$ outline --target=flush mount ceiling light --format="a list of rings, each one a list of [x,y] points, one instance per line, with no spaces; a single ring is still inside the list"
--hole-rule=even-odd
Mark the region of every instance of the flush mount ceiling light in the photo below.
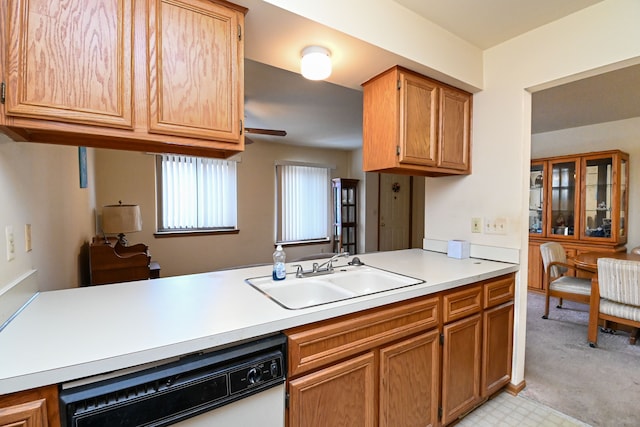
[[[331,59],[331,52],[326,48],[319,46],[308,46],[302,50],[301,67],[301,74],[306,78],[310,80],[323,80],[330,76],[332,70]]]

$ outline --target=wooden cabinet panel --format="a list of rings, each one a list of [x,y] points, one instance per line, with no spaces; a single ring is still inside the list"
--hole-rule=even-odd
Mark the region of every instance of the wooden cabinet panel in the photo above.
[[[310,427],[342,426],[347,427],[372,427],[376,425],[376,419],[375,355],[370,352],[363,355],[307,375],[295,380],[290,381],[289,388],[290,392],[289,427],[297,427],[301,426]]]
[[[484,309],[489,308],[513,300],[515,292],[515,281],[513,275],[509,275],[504,277],[491,280],[483,286],[484,292]]]
[[[432,82],[408,73],[399,72],[401,89],[400,94],[400,142],[401,146],[399,162],[404,163],[432,166],[437,166],[438,116],[438,86]]]
[[[40,427],[60,427],[60,419],[58,399],[58,390],[56,385],[49,386],[0,396],[0,427],[15,427],[19,426]]]
[[[433,297],[389,306],[363,314],[359,313],[341,318],[295,328],[285,332],[288,337],[289,369],[290,375],[295,376],[307,371],[321,367],[380,345],[424,331],[428,329],[437,327],[439,321],[438,304],[438,297]]]
[[[63,7],[54,0],[10,0],[8,5],[9,11],[9,42],[7,46],[7,85],[6,114],[11,116],[124,128],[132,128],[133,113],[132,100],[132,2],[127,0],[68,0]]]
[[[481,311],[482,307],[482,295],[483,291],[481,285],[473,285],[473,286],[445,293],[443,296],[443,322],[446,323],[456,320]]]
[[[243,70],[242,52],[238,50],[239,27],[243,14],[211,2],[197,2],[181,0],[155,0],[149,2],[149,61],[150,119],[149,128],[151,132],[208,139],[239,141],[241,129],[243,90],[242,80]],[[202,37],[202,35],[215,35],[215,37]]]
[[[481,378],[482,318],[480,314],[476,314],[446,325],[443,329],[444,341],[442,356],[442,423],[446,425],[471,409],[481,401]]]
[[[528,248],[528,288],[537,291],[543,291],[544,289],[543,279],[544,275],[544,270],[543,263],[540,251],[540,243],[530,242]]]
[[[162,153],[176,153],[225,158],[244,150],[243,120],[244,109],[244,41],[241,35],[247,8],[222,0],[97,0],[89,2],[82,0],[9,0],[0,3],[0,20],[9,24],[0,30],[9,42],[0,49],[0,79],[5,82],[6,104],[0,104],[0,130],[16,140]]]
[[[470,167],[469,161],[471,136],[470,133],[471,125],[472,97],[468,93],[446,87],[440,89],[440,112],[439,153],[438,166],[443,168],[456,169],[463,171],[468,171]]]
[[[470,162],[472,98],[471,94],[403,68],[396,66],[363,83],[363,170],[368,171],[430,176],[470,174]]]
[[[439,374],[439,330],[434,330],[428,333],[420,335],[382,349],[380,353],[380,396],[379,427],[414,427],[435,426],[438,420]]]
[[[510,381],[511,373],[513,342],[513,322],[514,306],[513,302],[508,302],[504,304],[487,310],[483,314],[483,347],[482,396],[487,398],[500,389]]]

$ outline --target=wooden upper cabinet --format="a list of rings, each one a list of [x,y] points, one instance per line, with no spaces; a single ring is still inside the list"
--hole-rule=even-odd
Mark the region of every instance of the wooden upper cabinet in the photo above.
[[[373,78],[363,84],[363,167],[365,171],[383,172],[430,176],[465,174],[471,173],[470,159],[472,95],[468,93],[400,67],[396,66]]]
[[[132,102],[132,2],[127,0],[74,0],[63,3],[49,0],[9,0],[8,40],[6,58],[7,68],[6,115],[123,128],[132,128],[133,113]]]
[[[400,146],[399,162],[404,163],[431,166],[437,166],[438,108],[438,86],[430,81],[408,73],[400,72],[400,120],[401,124],[399,141]]]
[[[469,161],[471,134],[470,136],[471,122],[471,95],[465,92],[455,89],[447,87],[440,88],[440,122],[438,166],[442,168],[454,169],[466,172],[470,171],[470,165]]]
[[[238,46],[240,24],[245,16],[241,13],[208,1],[155,0],[149,2],[149,55],[150,119],[149,128],[151,132],[172,135],[180,135],[197,138],[239,141],[243,108],[243,56]]]
[[[9,24],[1,30],[9,42],[0,47],[0,77],[4,84],[5,104],[0,104],[0,130],[17,140],[153,152],[167,152],[216,157],[227,157],[245,149],[242,128],[244,112],[244,19],[247,9],[223,0],[8,0],[0,3],[0,20]]]

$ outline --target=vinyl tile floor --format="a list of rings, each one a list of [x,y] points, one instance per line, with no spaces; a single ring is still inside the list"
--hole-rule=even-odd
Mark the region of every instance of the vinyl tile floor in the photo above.
[[[457,423],[455,427],[509,427],[513,426],[526,427],[589,427],[589,425],[528,398],[520,396],[514,396],[506,392],[502,392],[467,415]]]

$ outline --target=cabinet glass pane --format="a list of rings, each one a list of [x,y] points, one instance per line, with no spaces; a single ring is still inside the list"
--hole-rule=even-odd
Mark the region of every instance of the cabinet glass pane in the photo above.
[[[619,237],[626,237],[626,222],[627,200],[627,163],[624,159],[621,161],[620,176],[620,210]]]
[[[611,211],[613,192],[613,178],[612,174],[613,166],[613,158],[591,159],[586,162],[585,181],[585,193],[584,197],[585,203],[585,235],[591,237],[611,238]]]
[[[529,207],[529,232],[533,234],[541,234],[543,229],[543,207],[544,197],[543,184],[544,170],[543,165],[532,165],[530,173]]]
[[[556,235],[574,235],[575,214],[576,180],[576,162],[569,162],[567,163],[557,163],[552,165],[551,176],[551,230],[551,234]]]

